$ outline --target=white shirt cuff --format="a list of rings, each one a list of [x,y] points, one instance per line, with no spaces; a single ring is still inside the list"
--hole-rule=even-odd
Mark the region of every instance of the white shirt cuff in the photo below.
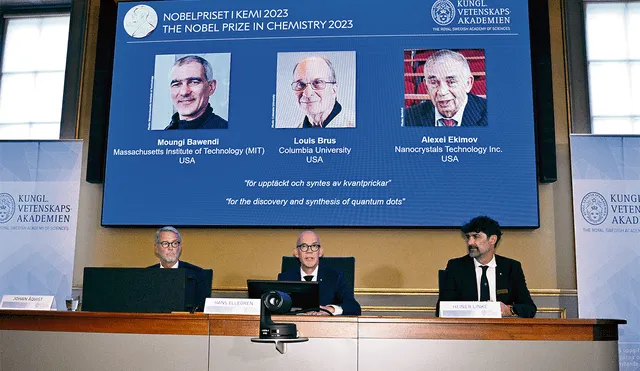
[[[334,312],[333,315],[341,315],[343,312],[343,310],[341,306],[333,305],[327,305],[334,308]]]

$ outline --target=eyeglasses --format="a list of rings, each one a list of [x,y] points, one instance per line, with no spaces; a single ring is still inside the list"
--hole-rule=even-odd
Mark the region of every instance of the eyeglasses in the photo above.
[[[306,87],[310,85],[313,90],[323,90],[326,88],[326,84],[334,84],[337,82],[333,81],[325,81],[321,79],[316,79],[312,81],[307,83],[306,83],[302,81],[296,81],[291,84],[292,89],[295,91],[302,91],[306,89]]]
[[[302,243],[304,244],[301,244],[297,245],[297,248],[301,250],[303,252],[309,252],[307,251],[315,252],[319,250],[321,246],[322,245],[316,244],[309,245]]]
[[[157,242],[159,243],[157,244],[166,249],[167,248],[170,246],[175,249],[180,246],[181,242],[176,240],[171,242],[165,241]]]

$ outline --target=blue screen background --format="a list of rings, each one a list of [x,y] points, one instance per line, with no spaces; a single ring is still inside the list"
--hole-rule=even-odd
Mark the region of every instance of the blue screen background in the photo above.
[[[443,0],[415,3],[408,9],[405,3],[342,2],[330,0],[318,4],[272,0],[268,8],[260,1],[172,2],[119,3],[102,220],[103,225],[279,226],[395,226],[440,227],[457,226],[476,215],[489,215],[507,227],[535,227],[539,225],[527,1],[487,0],[480,2],[451,2],[455,10],[453,22],[443,28],[432,19],[432,7]],[[488,126],[484,127],[403,127],[404,87],[404,51],[413,49],[483,49],[485,54]],[[355,95],[356,129],[274,129],[275,106],[286,99],[277,96],[278,53],[355,51]],[[156,55],[230,53],[228,130],[148,130],[153,96],[168,93],[154,88],[154,71]],[[444,145],[422,143],[424,137],[449,137],[478,138],[476,143],[458,145],[464,147],[500,148],[500,152],[474,153],[400,153],[396,147],[431,147]],[[155,29],[145,38],[132,38],[122,26],[128,11],[142,3],[154,9],[159,20]],[[204,12],[251,10],[261,13],[259,18],[239,19],[169,21],[166,17]],[[309,21],[325,21],[323,29],[268,31],[268,22]],[[460,24],[461,19],[487,20],[491,15],[464,15],[491,13],[496,9],[508,9],[508,24]],[[350,148],[350,154],[281,154],[281,148]],[[219,145],[160,145],[161,140],[218,140]],[[203,147],[242,150],[242,155],[205,155]],[[218,32],[184,32],[186,26],[215,23]],[[164,150],[164,155],[117,155],[118,150]],[[295,145],[295,141],[320,138],[336,141],[329,145]],[[224,23],[248,23],[249,31],[222,31]],[[179,148],[203,151],[200,155],[167,155],[166,150]],[[345,181],[378,181],[366,186],[345,186]],[[327,29],[330,20],[342,25],[351,24],[351,28]],[[282,18],[264,18],[265,14],[285,14]],[[281,186],[266,186],[268,181],[281,181]],[[309,184],[315,181],[328,181],[330,186]],[[262,23],[264,30],[253,30],[254,23]],[[339,205],[317,205],[327,199]],[[286,205],[264,205],[279,200]]]

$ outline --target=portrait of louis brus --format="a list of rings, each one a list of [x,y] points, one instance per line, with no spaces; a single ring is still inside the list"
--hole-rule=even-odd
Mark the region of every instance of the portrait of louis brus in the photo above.
[[[275,128],[352,128],[356,127],[355,118],[355,107],[356,55],[355,51],[341,51],[339,52],[308,52],[278,53],[277,62],[277,78],[276,87]]]
[[[153,130],[219,129],[228,129],[230,70],[230,53],[212,53],[204,54],[158,55],[155,59],[155,66],[149,125],[148,129]]]
[[[484,127],[488,125],[487,114],[487,94],[485,54],[484,49],[474,49],[454,50],[444,49],[438,50],[423,49],[419,50],[404,50],[404,97],[403,126],[452,127]]]

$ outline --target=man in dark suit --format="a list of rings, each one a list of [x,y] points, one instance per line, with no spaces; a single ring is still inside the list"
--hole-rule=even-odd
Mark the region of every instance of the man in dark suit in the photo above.
[[[449,50],[439,50],[428,58],[424,66],[425,83],[430,100],[407,108],[404,113],[404,126],[437,126],[468,127],[487,126],[486,99],[470,93],[474,80],[467,61],[463,55]]]
[[[168,225],[157,230],[155,236],[154,251],[160,262],[146,268],[154,268],[173,269],[182,268],[188,270],[187,274],[194,278],[196,283],[195,290],[195,297],[197,301],[195,310],[202,311],[204,308],[204,302],[211,293],[211,289],[209,281],[206,277],[204,269],[191,263],[179,260],[182,250],[182,244],[180,232],[175,228]]]
[[[486,216],[480,216],[473,219],[461,228],[467,242],[468,254],[462,257],[449,260],[446,269],[446,275],[439,277],[446,282],[440,282],[440,287],[438,307],[440,301],[497,301],[501,302],[502,317],[520,317],[531,318],[535,316],[537,308],[533,301],[529,292],[521,265],[518,261],[495,254],[495,250],[502,234],[498,222]]]
[[[342,272],[321,264],[320,258],[324,254],[318,235],[312,231],[304,231],[298,238],[294,252],[294,256],[300,260],[300,267],[283,272],[278,275],[278,281],[317,281],[319,286],[320,304],[322,309],[336,315],[361,315],[361,308],[359,304],[355,299],[353,291],[347,286]],[[327,312],[321,311],[310,314],[323,315],[329,314]]]

